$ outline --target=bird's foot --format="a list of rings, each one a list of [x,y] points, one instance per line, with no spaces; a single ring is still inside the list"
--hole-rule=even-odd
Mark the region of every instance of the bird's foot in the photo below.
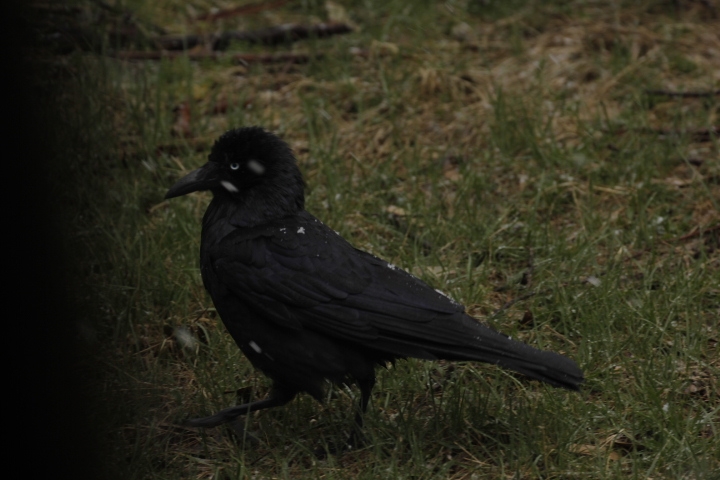
[[[345,442],[328,445],[324,447],[318,447],[314,452],[316,459],[323,460],[330,456],[338,455],[356,450],[364,447],[367,443],[364,434],[358,430],[354,430],[349,436]]]
[[[227,427],[239,443],[242,445],[254,447],[259,445],[261,441],[257,436],[249,432],[247,428],[248,424],[243,420],[239,418],[227,423]]]
[[[228,419],[223,416],[219,414],[215,414],[207,417],[196,418],[184,420],[181,425],[186,427],[201,428],[211,428],[227,423],[234,419]]]

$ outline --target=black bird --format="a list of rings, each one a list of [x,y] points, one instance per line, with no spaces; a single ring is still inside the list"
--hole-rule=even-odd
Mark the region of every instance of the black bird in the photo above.
[[[584,376],[574,361],[556,353],[537,350],[486,327],[465,313],[463,306],[398,267],[356,248],[304,209],[304,182],[291,149],[283,140],[258,126],[229,130],[214,143],[207,163],[175,183],[165,195],[170,198],[208,189],[214,194],[203,219],[200,260],[202,278],[220,316],[236,343],[253,365],[274,381],[269,398],[229,408],[208,417],[186,421],[187,426],[216,427],[248,412],[286,404],[302,391],[322,402],[325,380],[340,384],[356,382],[361,390],[361,403],[355,420],[359,429],[375,382],[375,367],[402,358],[469,360],[496,364],[558,387],[577,390]]]

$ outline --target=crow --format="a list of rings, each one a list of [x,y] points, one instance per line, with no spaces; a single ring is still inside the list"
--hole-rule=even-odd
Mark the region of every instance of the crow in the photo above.
[[[578,391],[584,375],[573,360],[553,352],[541,351],[492,330],[468,315],[462,305],[397,266],[356,248],[304,209],[304,181],[291,148],[275,135],[260,127],[243,127],[225,132],[213,145],[207,163],[178,180],[165,195],[167,199],[198,191],[212,191],[213,197],[203,217],[200,253],[201,278],[227,330],[248,360],[274,382],[268,398],[225,409],[213,415],[186,421],[191,427],[215,427],[253,411],[284,405],[304,391],[322,403],[326,381],[347,385],[356,382],[362,395],[354,421],[359,432],[375,381],[375,368],[408,357],[430,360],[478,361],[496,364],[557,387]]]

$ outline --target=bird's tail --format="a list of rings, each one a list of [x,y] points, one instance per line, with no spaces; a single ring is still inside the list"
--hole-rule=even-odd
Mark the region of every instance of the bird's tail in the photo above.
[[[573,360],[557,353],[539,350],[519,341],[513,339],[479,323],[471,317],[463,315],[462,322],[449,324],[456,328],[449,329],[446,322],[444,331],[433,340],[415,338],[393,339],[394,349],[405,356],[428,359],[442,359],[458,361],[476,361],[499,365],[554,386],[579,391],[579,386],[584,380],[583,372]],[[403,343],[402,347],[398,348],[398,343]]]

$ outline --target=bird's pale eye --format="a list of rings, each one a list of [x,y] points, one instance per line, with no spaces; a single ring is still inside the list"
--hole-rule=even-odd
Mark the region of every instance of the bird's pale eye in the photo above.
[[[238,170],[240,167],[239,163],[234,162],[236,163],[230,163],[230,169],[233,170]]]

